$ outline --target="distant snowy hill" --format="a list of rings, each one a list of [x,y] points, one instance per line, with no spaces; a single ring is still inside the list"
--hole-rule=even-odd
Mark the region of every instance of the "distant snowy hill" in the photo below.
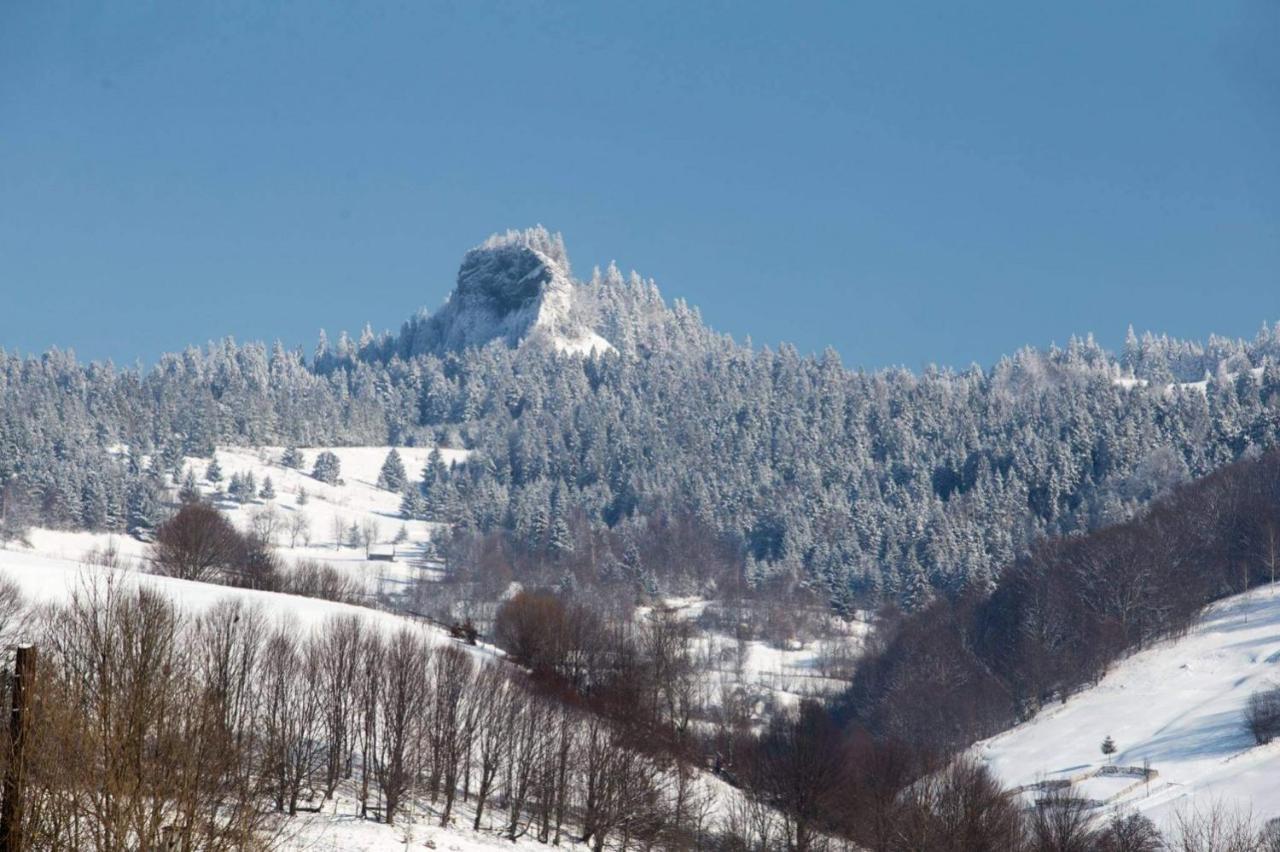
[[[1252,692],[1280,682],[1280,589],[1261,588],[1214,604],[1189,634],[1142,651],[1118,664],[1098,685],[1044,710],[1027,723],[975,746],[976,753],[989,764],[1004,784],[1018,787],[1071,778],[1073,793],[1101,803],[1100,807],[1140,811],[1166,829],[1177,812],[1219,803],[1261,821],[1280,817],[1280,740],[1259,747],[1244,726],[1242,713]],[[1099,751],[1106,736],[1112,737],[1118,750],[1109,761]],[[1140,775],[1145,762],[1155,773],[1147,784]],[[1125,774],[1122,767],[1139,771]]]
[[[591,327],[590,309],[579,284],[573,280],[568,257],[561,236],[538,227],[494,236],[466,253],[459,270],[456,288],[443,308],[416,328],[410,348],[414,354],[446,352],[481,346],[498,339],[510,346],[540,342],[561,351],[581,354],[602,353],[614,347]]]

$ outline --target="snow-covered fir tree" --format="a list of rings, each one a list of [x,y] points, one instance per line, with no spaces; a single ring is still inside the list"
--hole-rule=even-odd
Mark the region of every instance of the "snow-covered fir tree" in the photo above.
[[[407,474],[402,460],[396,449],[392,448],[389,452],[381,468],[377,482],[378,487],[386,490],[398,492],[403,491],[407,482]]]
[[[313,468],[312,475],[318,481],[332,485],[339,483],[341,478],[341,464],[337,455],[328,451],[318,454]]]

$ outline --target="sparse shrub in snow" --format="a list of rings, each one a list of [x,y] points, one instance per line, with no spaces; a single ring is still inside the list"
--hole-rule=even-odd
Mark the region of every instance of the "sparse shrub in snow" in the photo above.
[[[1166,848],[1160,833],[1153,822],[1144,815],[1137,813],[1123,814],[1116,812],[1095,839],[1093,848],[1100,852],[1160,852]]]
[[[1068,787],[1052,792],[1038,800],[1031,815],[1029,830],[1032,850],[1063,850],[1067,852],[1083,852],[1093,848],[1093,832],[1089,829],[1093,818],[1091,803],[1072,793]]]
[[[277,538],[282,526],[280,514],[274,506],[261,507],[253,512],[250,520],[252,529],[255,535],[264,542],[271,545],[276,544]]]
[[[290,537],[290,548],[296,547],[300,541],[308,545],[310,541],[311,529],[310,520],[306,514],[295,511],[289,515],[287,526]]]
[[[1260,852],[1280,852],[1280,817],[1269,821],[1261,832],[1260,839]]]
[[[377,520],[373,518],[366,518],[361,521],[360,530],[360,539],[365,549],[367,558],[369,552],[369,548],[381,540],[381,527]]]
[[[1251,695],[1244,712],[1246,726],[1258,744],[1267,744],[1280,734],[1280,685],[1255,692]]]
[[[1173,830],[1167,848],[1181,852],[1265,852],[1269,848],[1262,845],[1264,834],[1256,830],[1251,815],[1246,811],[1239,811],[1220,801],[1205,808],[1192,808],[1175,813]]]
[[[281,591],[289,594],[332,601],[342,603],[359,603],[362,597],[360,583],[327,564],[314,560],[306,559],[298,562],[293,568],[284,570],[281,577]]]
[[[24,631],[30,619],[27,603],[20,586],[8,577],[0,576],[0,641],[7,646]]]
[[[345,519],[338,515],[334,515],[331,520],[329,532],[335,550],[340,549],[343,545],[345,537],[347,533],[347,527]]]
[[[96,546],[87,551],[81,560],[84,564],[96,567],[112,569],[122,569],[126,567],[126,562],[122,556],[115,541],[111,538],[104,546]]]
[[[360,526],[356,521],[352,522],[345,532],[345,545],[354,549],[363,547],[365,543],[364,535]]]

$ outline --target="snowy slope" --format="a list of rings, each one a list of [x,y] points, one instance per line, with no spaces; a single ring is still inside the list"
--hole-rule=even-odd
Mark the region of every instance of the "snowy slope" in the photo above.
[[[367,595],[392,593],[421,571],[416,562],[439,525],[424,521],[405,521],[398,514],[402,495],[376,487],[379,472],[390,447],[321,447],[300,449],[305,463],[298,471],[279,465],[283,449],[278,447],[220,448],[215,452],[226,484],[234,473],[253,473],[259,485],[270,475],[276,492],[276,499],[241,505],[226,500],[217,504],[239,528],[248,529],[254,512],[270,501],[279,512],[285,524],[289,515],[302,512],[310,521],[310,543],[292,547],[286,530],[277,534],[278,554],[286,560],[313,559],[330,565],[363,582]],[[337,534],[336,524],[344,529],[372,522],[379,530],[378,543],[390,544],[402,527],[407,540],[395,547],[399,558],[394,562],[369,562],[362,548],[348,547]],[[340,459],[342,483],[330,486],[309,475],[318,453],[330,451]],[[429,447],[397,448],[411,483],[419,483],[422,469],[433,448]],[[469,451],[440,448],[445,465],[464,462]],[[190,464],[205,491],[207,460],[189,459]],[[308,502],[300,507],[297,500],[299,490],[306,490]]]
[[[76,590],[109,574],[117,582],[153,589],[175,603],[185,612],[199,614],[223,599],[237,599],[262,609],[269,618],[288,619],[302,630],[315,628],[335,616],[354,615],[390,633],[406,626],[420,630],[432,645],[456,644],[443,629],[394,614],[368,608],[285,594],[228,587],[148,574],[129,569],[110,569],[88,565],[76,560],[52,557],[0,548],[0,576],[14,581],[32,605],[65,603]],[[497,658],[497,651],[480,646],[477,653]]]
[[[748,703],[754,719],[762,724],[777,711],[795,708],[803,698],[830,698],[849,686],[848,662],[855,658],[871,629],[864,612],[859,619],[843,622],[833,618],[826,619],[822,637],[810,636],[794,639],[781,645],[758,639],[740,641],[722,630],[702,629],[694,636],[695,653],[703,666],[702,699],[709,709],[722,705],[731,695]],[[662,606],[680,617],[695,621],[712,602],[699,597],[665,599]],[[637,617],[649,617],[652,607],[637,607]]]
[[[240,504],[228,499],[216,499],[214,487],[204,479],[210,460],[190,457],[184,463],[197,477],[199,489],[242,530],[250,530],[254,514],[271,505],[278,515],[278,528],[274,537],[278,554],[287,564],[308,559],[326,563],[361,583],[369,598],[395,593],[423,572],[419,559],[440,525],[420,520],[405,521],[398,514],[402,495],[376,487],[377,476],[391,447],[320,447],[300,449],[305,465],[297,470],[280,465],[281,447],[233,447],[216,449],[224,489],[233,475],[252,473],[259,487],[270,476],[276,497]],[[76,561],[92,548],[112,545],[131,561],[145,559],[147,545],[129,536],[34,529],[29,535],[32,553]],[[337,527],[347,530],[352,526],[376,525],[379,543],[389,546],[402,530],[406,540],[396,545],[396,562],[369,561],[363,548],[348,546],[343,536],[337,536]],[[328,486],[309,475],[317,455],[328,450],[340,459],[342,484]],[[411,483],[420,483],[421,472],[433,448],[429,447],[397,448]],[[307,536],[293,543],[287,527],[290,517],[304,515],[310,527]],[[439,448],[445,465],[465,462],[469,451]],[[297,503],[300,490],[308,494],[305,506]]]
[[[1132,777],[1084,779],[1075,792],[1085,797],[1143,812],[1164,828],[1178,811],[1219,802],[1249,813],[1259,821],[1280,817],[1280,741],[1258,747],[1243,726],[1242,712],[1251,692],[1280,682],[1280,589],[1263,588],[1216,603],[1188,635],[1140,652],[1116,665],[1098,685],[1042,711],[1030,721],[974,747],[1007,786],[1015,786],[1084,775],[1107,764],[1099,745],[1108,734],[1119,747],[1111,762],[1117,766],[1142,767],[1145,760],[1157,774],[1147,785]]]
[[[301,630],[315,628],[333,616],[354,614],[389,633],[406,626],[419,630],[431,644],[460,646],[438,628],[385,612],[296,596],[232,588],[85,565],[77,561],[0,548],[0,575],[17,583],[31,604],[62,603],[86,583],[112,573],[116,582],[144,586],[164,594],[186,612],[196,615],[222,600],[237,599],[261,608],[270,619],[287,619]],[[437,814],[429,811],[410,812],[393,827],[358,818],[358,806],[350,791],[341,791],[317,813],[303,813],[291,819],[282,819],[277,828],[282,850],[345,850],[369,852],[429,848],[467,852],[478,850],[547,848],[526,838],[514,843],[499,837],[504,812],[494,809],[478,834],[469,829],[474,814],[466,803],[459,804],[451,827],[440,828]],[[498,659],[498,652],[483,646],[469,649],[480,658]],[[579,844],[562,842],[567,848],[577,848]],[[22,636],[7,637],[20,642]]]

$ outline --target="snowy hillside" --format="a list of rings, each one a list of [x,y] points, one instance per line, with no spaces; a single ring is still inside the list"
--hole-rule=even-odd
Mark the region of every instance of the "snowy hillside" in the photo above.
[[[1178,811],[1220,802],[1262,821],[1280,816],[1280,740],[1258,747],[1243,725],[1242,713],[1252,692],[1280,682],[1280,589],[1262,588],[1214,604],[1189,635],[1140,652],[1118,664],[1099,684],[1041,712],[1031,721],[974,747],[1006,786],[1022,786],[1073,778],[1073,793],[1115,807],[1142,811],[1164,829]],[[1109,761],[1100,752],[1100,744],[1110,735],[1118,749]],[[1138,771],[1108,775],[1115,768],[1087,777],[1109,765]],[[1145,763],[1154,773],[1146,784],[1140,774]]]
[[[401,494],[377,487],[376,481],[390,447],[318,447],[301,449],[302,465],[296,469],[281,464],[281,447],[228,448],[215,451],[222,478],[216,486],[207,479],[210,459],[188,458],[184,464],[195,476],[199,490],[244,531],[264,522],[278,553],[287,564],[306,559],[328,564],[359,583],[370,599],[394,596],[424,571],[421,561],[438,525],[422,520],[403,520],[400,515]],[[125,557],[136,560],[146,556],[146,544],[131,537],[101,533],[53,531],[35,527],[28,536],[32,553],[76,561],[92,548],[111,544]],[[219,494],[233,477],[252,475],[259,490],[269,478],[275,495],[241,503]],[[428,447],[397,447],[411,484],[419,483],[422,469],[434,448]],[[342,482],[328,485],[310,475],[316,456],[329,451],[339,458]],[[395,552],[393,561],[369,560],[366,546],[353,546],[350,537],[353,529],[372,533],[371,548]],[[445,465],[465,462],[468,451],[440,448]]]
[[[405,617],[361,607],[275,593],[232,588],[86,564],[83,560],[38,555],[30,552],[0,549],[0,577],[16,583],[30,604],[66,604],[75,592],[106,577],[127,587],[135,585],[158,591],[189,615],[197,615],[226,600],[237,600],[262,611],[270,622],[283,622],[295,627],[300,635],[319,628],[334,617],[354,615],[389,635],[405,626],[418,630],[431,646],[464,647],[479,660],[505,666],[502,653],[483,644],[473,648],[453,640],[442,629]],[[278,818],[271,832],[281,852],[328,850],[348,852],[390,852],[410,848],[479,852],[483,850],[548,848],[527,834],[513,842],[504,836],[508,823],[507,811],[495,805],[486,810],[478,832],[472,829],[476,814],[472,801],[458,801],[448,825],[440,826],[440,808],[425,798],[417,800],[389,825],[360,817],[354,781],[341,786],[332,800],[304,799],[298,816]],[[701,772],[694,784],[709,820],[717,820],[740,794],[713,776]],[[589,848],[574,841],[570,828],[557,844],[566,849]],[[5,639],[22,642],[27,636],[16,632]],[[69,547],[73,539],[64,538],[62,544]]]
[[[283,561],[318,560],[364,580],[370,603],[387,604],[400,584],[434,573],[421,559],[438,526],[424,521],[401,522],[398,511],[400,495],[375,485],[389,447],[305,448],[299,469],[282,465],[283,447],[219,448],[215,455],[221,474],[217,487],[206,479],[211,460],[186,459],[203,495],[214,500],[239,528],[250,529],[264,510],[306,519],[311,531],[306,541],[290,542],[286,523],[277,524],[276,549]],[[353,615],[389,635],[407,625],[420,632],[430,645],[464,647],[478,660],[508,666],[501,651],[481,641],[477,647],[464,646],[437,626],[388,611],[290,595],[188,581],[146,573],[147,544],[128,536],[35,529],[26,544],[0,548],[0,577],[15,582],[31,605],[66,604],[76,592],[106,577],[127,587],[139,586],[155,590],[193,616],[232,598],[261,610],[271,623],[285,622],[301,636],[322,628],[336,616]],[[359,817],[358,789],[346,783],[331,800],[305,799],[298,816],[280,819],[274,829],[281,850],[364,850],[374,852],[412,847],[451,850],[532,849],[537,841],[527,836],[512,841],[504,838],[509,816],[500,805],[487,809],[478,832],[471,828],[476,815],[471,802],[459,801],[447,826],[440,826],[441,809],[423,798],[397,816],[393,827]],[[808,671],[817,644],[788,651],[769,650],[760,643],[749,643],[746,682],[763,693],[774,691],[785,705],[787,690],[809,693],[807,682],[820,676]],[[372,524],[382,530],[376,547],[406,530],[394,563],[367,560],[364,548],[344,542],[345,530]],[[694,782],[709,821],[718,821],[741,795],[714,776],[700,772]],[[228,480],[252,474],[259,488],[270,478],[274,495],[238,504],[225,495]],[[329,486],[309,474],[320,452],[334,452],[341,465],[341,482]],[[412,483],[416,481],[433,448],[397,448]],[[445,464],[465,462],[466,451],[441,450]],[[558,844],[570,850],[581,846],[566,835]],[[108,550],[115,568],[96,564]],[[308,495],[304,503],[297,502],[301,491]]]
[[[16,583],[28,601],[34,604],[61,604],[67,602],[75,592],[88,584],[109,576],[116,583],[133,584],[159,592],[188,614],[200,614],[222,600],[235,599],[263,610],[272,619],[287,619],[304,631],[321,625],[333,617],[356,615],[368,624],[391,632],[409,624],[420,630],[432,645],[455,644],[443,629],[399,616],[369,608],[279,593],[236,588],[141,573],[131,568],[111,569],[86,564],[80,560],[58,558],[0,548],[0,576]],[[479,653],[496,658],[498,653],[480,646]]]
[[[32,604],[62,604],[87,583],[111,574],[117,583],[137,584],[160,592],[189,614],[200,614],[219,602],[234,599],[261,609],[271,621],[284,620],[306,633],[336,616],[355,615],[390,634],[407,624],[420,631],[430,644],[462,647],[438,628],[388,613],[326,601],[273,593],[239,589],[85,565],[78,561],[0,549],[0,577],[15,582]],[[341,788],[333,800],[320,804],[318,812],[304,812],[291,819],[280,819],[275,831],[280,850],[343,850],[347,852],[387,852],[413,847],[470,852],[478,850],[547,848],[527,837],[513,843],[500,836],[506,812],[491,810],[477,833],[470,828],[475,812],[466,802],[456,808],[450,827],[440,827],[438,812],[424,805],[400,817],[394,827],[361,818],[353,790]],[[498,661],[501,654],[483,646],[471,650],[480,658]],[[571,849],[580,847],[566,839],[561,845]],[[724,787],[710,778],[705,784]],[[6,638],[20,640],[25,637],[15,635]]]
[[[871,629],[867,613],[859,613],[859,618],[848,621],[826,614],[822,617],[796,611],[789,615],[796,627],[793,637],[784,641],[737,638],[720,626],[713,628],[703,624],[695,636],[696,655],[702,665],[700,690],[708,711],[734,704],[743,707],[755,723],[763,723],[780,710],[794,710],[803,698],[828,699],[848,687],[853,663]],[[715,603],[699,597],[664,599],[664,611],[695,623]],[[653,607],[638,607],[637,616],[642,619],[653,616]]]

